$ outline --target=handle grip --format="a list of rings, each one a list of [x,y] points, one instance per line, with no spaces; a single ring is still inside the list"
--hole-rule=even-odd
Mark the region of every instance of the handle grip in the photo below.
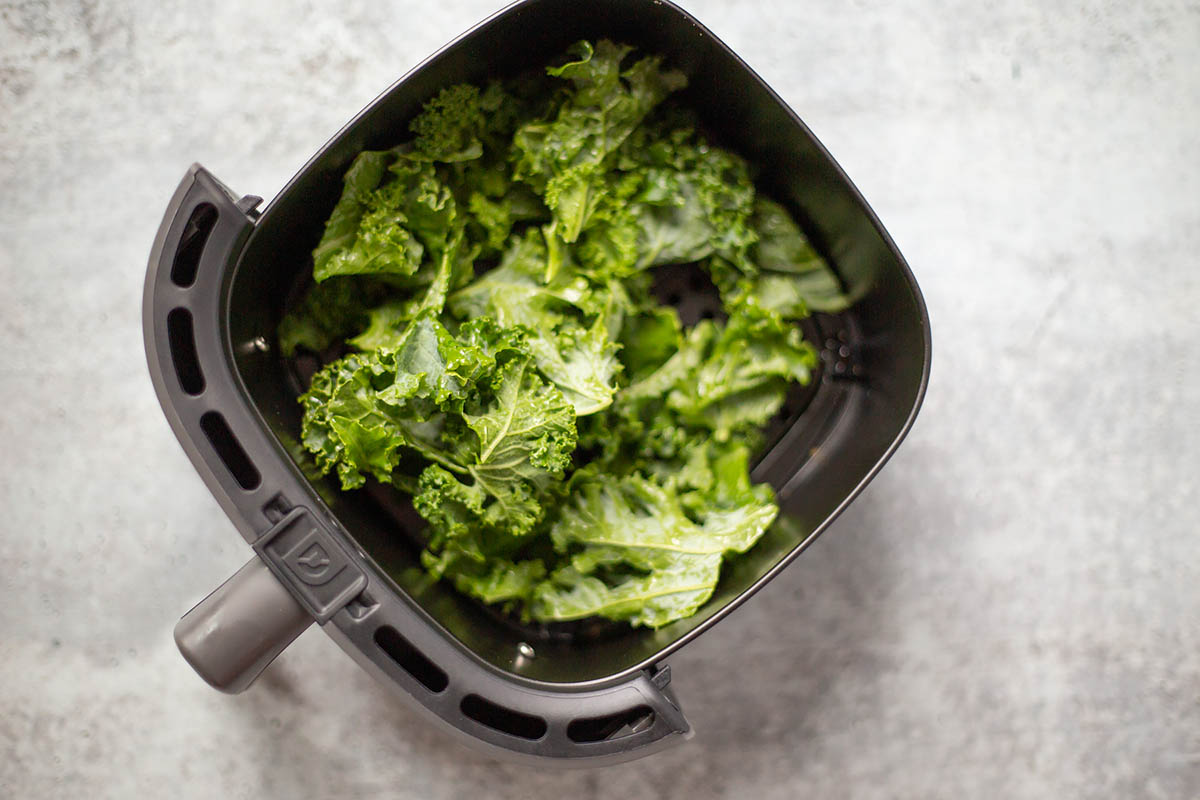
[[[175,641],[183,657],[206,682],[220,691],[232,694],[243,692],[271,662],[314,621],[308,611],[299,604],[257,555],[218,588],[181,618],[174,630]]]

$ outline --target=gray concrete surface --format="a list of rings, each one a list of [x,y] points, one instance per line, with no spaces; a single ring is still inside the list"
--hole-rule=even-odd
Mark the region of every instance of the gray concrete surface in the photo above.
[[[763,593],[673,660],[676,684],[699,734],[690,744],[646,761],[601,771],[558,773],[501,765],[456,746],[365,675],[318,631],[307,632],[247,695],[229,698],[206,689],[177,656],[169,635],[176,617],[244,562],[247,550],[196,477],[161,417],[144,368],[138,307],[145,259],[167,198],[189,162],[201,161],[236,190],[271,196],[333,131],[409,66],[490,11],[496,0],[336,4],[0,1],[0,749],[0,797],[231,797],[571,798],[646,797],[729,798],[1200,797],[1200,344],[1200,9],[1195,2],[976,3],[686,2],[795,106],[861,188],[912,263],[930,306],[936,351],[928,400],[912,435],[877,481],[823,539]]]

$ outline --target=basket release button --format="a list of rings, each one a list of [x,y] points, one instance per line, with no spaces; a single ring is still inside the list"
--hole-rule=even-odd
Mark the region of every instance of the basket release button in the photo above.
[[[366,584],[366,577],[324,527],[320,525],[306,507],[295,507],[254,543],[253,547],[275,575],[292,589],[293,594],[319,622],[324,623],[362,590]]]

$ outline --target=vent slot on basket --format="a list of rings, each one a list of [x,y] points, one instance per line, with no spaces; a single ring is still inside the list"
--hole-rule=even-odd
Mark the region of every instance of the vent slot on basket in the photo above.
[[[547,730],[547,723],[540,717],[525,714],[495,704],[477,695],[472,694],[465,697],[459,706],[462,713],[481,724],[498,731],[524,739],[535,740],[542,738]]]
[[[600,717],[574,719],[567,727],[567,736],[576,743],[596,742],[630,735],[649,728],[654,722],[654,711],[646,705],[640,705],[626,711]]]
[[[192,316],[188,310],[180,307],[172,310],[167,317],[168,343],[172,361],[181,387],[187,394],[194,396],[202,394],[205,388],[205,380],[199,362],[195,342]]]
[[[217,220],[218,212],[212,204],[202,202],[194,209],[187,222],[174,258],[170,275],[173,283],[183,288],[190,287],[194,282],[197,274],[200,258],[208,238]]]
[[[201,416],[200,426],[220,459],[238,484],[247,491],[257,488],[262,480],[260,474],[228,426],[222,415],[214,411],[210,411]]]
[[[375,642],[393,661],[434,694],[445,690],[449,683],[447,674],[412,645],[393,628],[389,626],[381,626],[374,635]]]

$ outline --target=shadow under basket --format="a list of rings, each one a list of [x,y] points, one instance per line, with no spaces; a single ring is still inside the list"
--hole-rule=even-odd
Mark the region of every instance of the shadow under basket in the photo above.
[[[247,565],[181,620],[175,635],[183,654],[204,678],[223,691],[240,692],[313,620],[366,669],[471,742],[503,755],[554,763],[604,763],[635,758],[691,735],[670,686],[666,658],[729,613],[798,556],[855,497],[895,450],[915,419],[929,375],[930,335],[926,308],[907,265],[860,194],[803,123],[745,63],[683,10],[662,0],[523,0],[494,15],[423,63],[377,98],[314,156],[260,215],[261,198],[235,195],[198,164],[189,169],[168,207],[151,253],[144,298],[144,332],[150,372],[164,412],[191,461],[255,553]],[[333,480],[306,476],[299,440],[301,375],[314,366],[279,356],[274,335],[286,303],[311,278],[311,251],[341,190],[341,176],[357,152],[396,145],[424,103],[446,85],[506,76],[542,66],[579,38],[607,38],[635,45],[687,73],[690,83],[681,96],[715,138],[759,167],[759,189],[787,205],[835,268],[854,302],[849,312],[806,319],[803,332],[821,351],[822,365],[809,386],[797,387],[773,425],[751,475],[774,486],[783,514],[754,548],[726,565],[714,596],[695,615],[653,631],[593,620],[561,625],[522,625],[429,578],[419,563],[419,520],[402,497],[383,487],[342,494]],[[661,270],[654,290],[688,322],[720,312],[711,285],[687,267]]]

